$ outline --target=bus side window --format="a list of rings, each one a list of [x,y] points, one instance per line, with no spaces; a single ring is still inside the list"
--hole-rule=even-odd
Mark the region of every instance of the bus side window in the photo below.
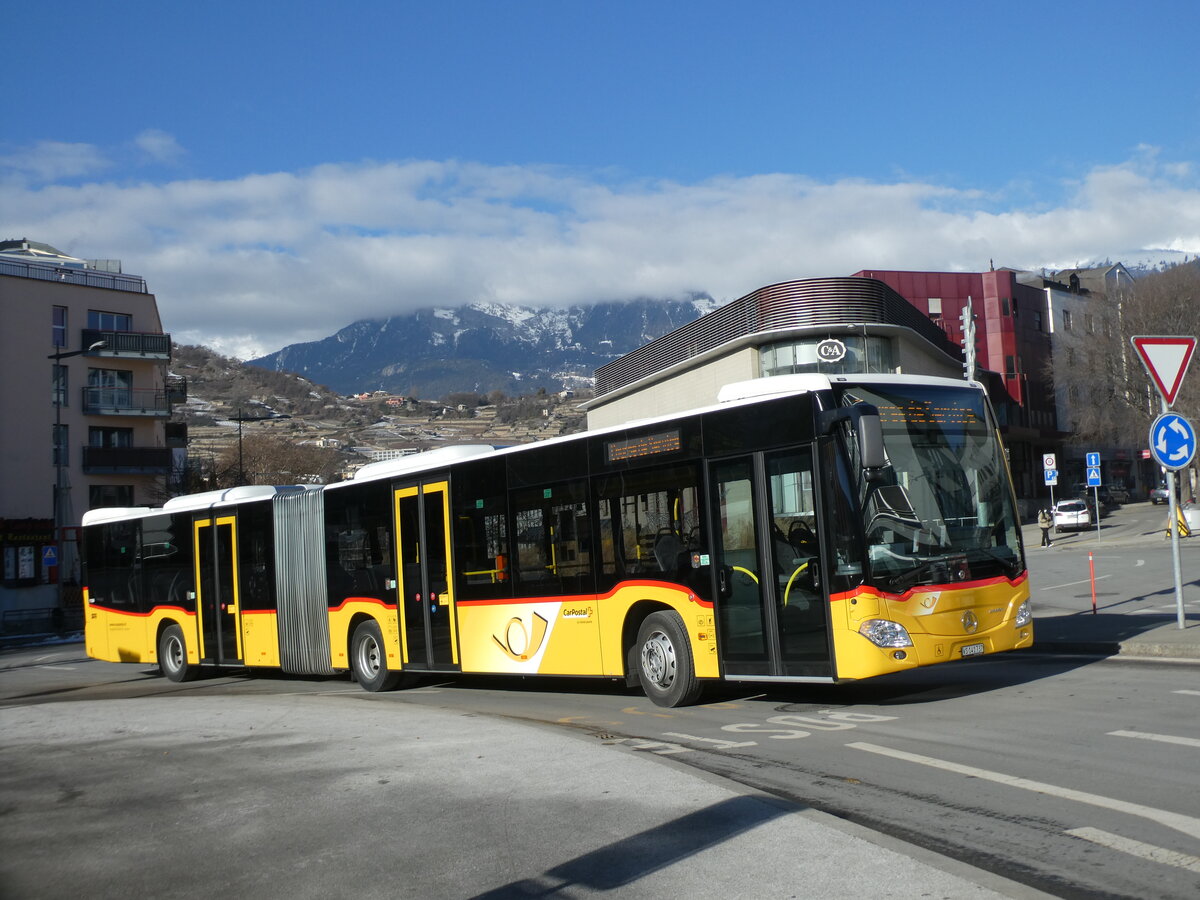
[[[506,477],[503,461],[488,460],[478,463],[468,463],[454,475],[452,484],[453,546],[457,598],[461,600],[480,599],[500,599],[512,597],[512,585],[510,577],[509,520],[506,510]]]
[[[580,481],[519,491],[514,494],[515,556],[515,572],[518,592],[532,596],[591,592],[594,588],[592,573],[592,537],[584,482]]]
[[[706,596],[708,592],[707,579],[692,562],[703,554],[702,524],[699,504],[698,477],[694,466],[673,466],[604,476],[596,480],[596,492],[599,499],[601,540],[600,590],[608,589],[625,577],[646,577],[687,583]]]

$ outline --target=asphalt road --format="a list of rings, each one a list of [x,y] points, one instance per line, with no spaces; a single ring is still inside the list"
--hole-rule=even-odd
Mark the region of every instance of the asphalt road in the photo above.
[[[225,676],[174,686],[144,667],[91,662],[74,646],[5,653],[0,702],[5,725],[0,760],[5,812],[0,817],[0,875],[19,887],[11,896],[196,896],[199,892],[267,896],[646,896],[1021,896],[1179,898],[1200,897],[1200,666],[1014,653],[847,686],[764,692],[728,686],[700,706],[665,711],[609,682],[467,678],[430,681],[408,691],[369,696],[344,679]],[[1136,506],[1109,517],[1099,536],[1068,538],[1046,552],[1029,543],[1036,608],[1079,613],[1091,606],[1088,549],[1097,569],[1097,602],[1106,612],[1133,615],[1174,606],[1168,547]],[[1185,550],[1185,573],[1200,554],[1190,543]],[[1200,608],[1193,575],[1186,601]],[[766,797],[729,790],[731,783],[763,792]]]

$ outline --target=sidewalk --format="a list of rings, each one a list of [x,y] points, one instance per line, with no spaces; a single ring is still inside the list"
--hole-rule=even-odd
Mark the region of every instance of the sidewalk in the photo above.
[[[1195,585],[1188,582],[1188,565],[1200,552],[1200,535],[1180,538],[1180,549],[1185,561],[1185,602],[1185,627],[1180,630],[1177,614],[1120,613],[1081,611],[1056,607],[1053,597],[1037,596],[1037,584],[1033,584],[1035,649],[1039,652],[1110,656],[1133,659],[1154,659],[1200,663],[1200,612],[1195,611]],[[1054,553],[1073,553],[1131,547],[1168,548],[1170,543],[1166,533],[1167,507],[1142,504],[1126,505],[1101,521],[1101,535],[1099,543],[1094,529],[1052,536]],[[1027,556],[1040,552],[1041,533],[1035,522],[1023,525],[1023,536]],[[1122,514],[1135,518],[1137,523],[1122,523]],[[1190,574],[1195,577],[1195,565]]]

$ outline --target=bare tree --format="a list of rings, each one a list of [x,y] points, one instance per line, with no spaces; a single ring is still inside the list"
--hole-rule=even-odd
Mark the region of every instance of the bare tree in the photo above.
[[[243,436],[240,447],[234,442],[218,456],[215,465],[215,487],[229,487],[241,484],[278,485],[282,484],[327,483],[336,480],[343,463],[342,454],[332,449],[297,443],[282,437],[258,434]]]
[[[1152,420],[1162,411],[1158,394],[1129,340],[1137,335],[1200,336],[1200,266],[1183,265],[1139,279],[1132,288],[1115,296],[1094,298],[1085,309],[1085,321],[1072,339],[1061,340],[1057,347],[1053,374],[1059,386],[1066,390],[1071,419],[1069,426],[1077,439],[1101,444],[1120,445],[1139,444],[1145,440]],[[1191,377],[1185,379],[1172,409],[1196,425],[1200,420],[1200,375],[1193,365]]]

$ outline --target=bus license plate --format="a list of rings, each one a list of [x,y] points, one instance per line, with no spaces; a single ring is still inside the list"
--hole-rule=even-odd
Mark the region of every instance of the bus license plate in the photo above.
[[[985,650],[985,645],[982,643],[975,643],[977,644],[966,645],[961,648],[961,657],[967,657],[984,654]]]

